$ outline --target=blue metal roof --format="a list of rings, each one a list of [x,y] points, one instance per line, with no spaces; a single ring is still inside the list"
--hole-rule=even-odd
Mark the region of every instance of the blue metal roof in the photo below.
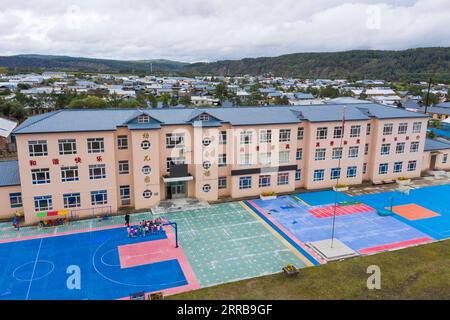
[[[427,138],[425,141],[424,151],[430,151],[443,150],[450,149],[450,142],[446,142],[438,140]]]
[[[382,119],[405,118],[426,118],[426,115],[397,108],[389,107],[373,103],[361,104],[347,105],[340,104],[330,104],[299,106],[240,107],[232,108],[211,107],[207,108],[165,108],[159,109],[149,108],[138,112],[134,109],[65,109],[29,118],[14,130],[14,134],[63,132],[102,131],[113,131],[119,126],[127,126],[131,129],[145,128],[129,122],[143,111],[162,125],[192,124],[193,116],[198,115],[204,112],[210,115],[222,123],[229,123],[236,126],[243,125],[260,125],[298,123],[302,121],[317,122],[324,122],[341,121],[344,108],[346,120],[367,120],[372,117]],[[150,128],[159,128],[156,124],[152,123]]]
[[[18,161],[17,160],[13,160],[11,161],[0,161],[0,187],[21,185],[20,184],[20,177]]]

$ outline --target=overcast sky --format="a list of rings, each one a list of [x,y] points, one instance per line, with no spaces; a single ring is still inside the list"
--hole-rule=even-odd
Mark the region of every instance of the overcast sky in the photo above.
[[[122,59],[128,60],[161,58],[193,62],[236,58],[280,55],[288,53],[318,51],[339,51],[353,49],[400,49],[430,46],[450,46],[450,0],[271,0],[135,0],[131,1],[111,0],[81,0],[75,1],[53,0],[0,0],[0,55],[31,53]]]

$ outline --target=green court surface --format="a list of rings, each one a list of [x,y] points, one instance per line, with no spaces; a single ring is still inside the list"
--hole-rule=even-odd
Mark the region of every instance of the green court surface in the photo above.
[[[164,217],[170,220],[176,222],[178,226],[180,243],[202,287],[208,286],[280,272],[284,266],[290,263],[299,268],[306,267],[305,263],[302,261],[258,220],[244,209],[238,202],[213,205],[209,208],[168,214]]]

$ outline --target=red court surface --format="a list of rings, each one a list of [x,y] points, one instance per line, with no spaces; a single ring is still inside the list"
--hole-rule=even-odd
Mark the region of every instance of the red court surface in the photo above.
[[[166,289],[162,291],[164,295],[170,295],[193,290],[198,289],[201,287],[195,274],[181,246],[177,248],[175,246],[175,235],[171,232],[170,228],[165,228],[167,239],[158,240],[121,246],[118,247],[121,268],[127,268],[164,261],[176,259],[180,265],[183,272],[188,283],[187,285]],[[122,298],[126,300],[130,298]]]
[[[392,211],[401,216],[411,221],[412,220],[417,220],[435,217],[440,215],[437,213],[433,211],[423,207],[416,204],[406,204],[404,205],[394,206]]]
[[[425,237],[421,238],[405,241],[398,242],[385,245],[382,245],[369,248],[362,249],[358,251],[361,254],[369,254],[381,252],[390,250],[403,248],[415,245],[423,244],[428,243],[433,241],[433,239],[428,237]]]
[[[340,206],[338,204],[336,207],[336,216],[348,215],[351,214],[356,214],[364,212],[373,212],[374,209],[364,204],[358,204],[354,205]],[[313,215],[317,218],[325,218],[332,217],[334,214],[335,206],[326,206],[312,209],[307,212]]]

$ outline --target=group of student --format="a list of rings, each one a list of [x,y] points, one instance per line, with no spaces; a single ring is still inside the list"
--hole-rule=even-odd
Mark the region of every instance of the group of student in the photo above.
[[[161,218],[157,218],[154,220],[142,220],[138,225],[130,226],[129,222],[129,218],[128,213],[125,218],[127,229],[127,231],[128,237],[145,236],[149,233],[153,234],[163,232],[163,223]]]

